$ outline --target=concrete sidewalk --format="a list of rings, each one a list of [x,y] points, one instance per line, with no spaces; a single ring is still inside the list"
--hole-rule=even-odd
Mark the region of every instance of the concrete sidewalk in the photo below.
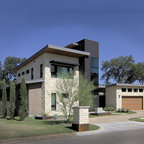
[[[95,134],[106,133],[115,132],[122,131],[126,131],[140,129],[144,129],[144,123],[140,122],[128,121],[130,122],[116,122],[112,123],[98,124],[96,125],[100,126],[100,129],[95,131],[79,132],[77,132],[77,135],[80,136],[90,135]]]

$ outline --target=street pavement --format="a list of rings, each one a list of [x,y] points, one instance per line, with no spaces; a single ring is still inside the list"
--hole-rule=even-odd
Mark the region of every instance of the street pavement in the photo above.
[[[125,131],[121,131],[106,133],[101,133],[92,135],[84,136],[76,136],[72,137],[58,138],[45,140],[39,141],[29,142],[24,144],[144,144],[144,129],[134,129],[136,130]]]
[[[131,122],[118,122],[114,123],[100,124],[101,129],[96,131],[87,132],[83,132],[77,133],[77,136],[67,137],[51,139],[46,140],[36,141],[24,143],[22,144],[90,144],[88,143],[93,144],[144,144],[144,123],[129,121]]]

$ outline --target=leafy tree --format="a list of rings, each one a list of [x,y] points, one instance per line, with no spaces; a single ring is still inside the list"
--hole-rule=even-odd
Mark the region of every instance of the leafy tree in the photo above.
[[[9,81],[15,79],[16,75],[15,68],[19,65],[24,61],[27,60],[25,58],[19,59],[21,58],[12,57],[8,56],[10,57],[6,57],[4,61],[4,67],[3,65],[4,69],[3,76],[6,80],[7,83],[11,82]]]
[[[80,76],[79,83],[79,105],[82,106],[90,106],[92,109],[93,105],[93,102],[94,96],[92,92],[93,91],[95,90],[93,89],[97,89],[96,88],[93,83],[94,82],[89,82],[85,79],[84,78],[81,74]]]
[[[6,85],[5,80],[3,80],[2,85],[2,117],[5,118],[7,114],[7,98]]]
[[[11,81],[10,86],[10,118],[13,119],[14,119],[15,105],[15,83],[14,85],[13,81]]]
[[[19,113],[19,117],[21,121],[25,119],[27,115],[27,92],[25,80],[23,77],[22,79],[20,93],[20,100]]]
[[[78,102],[80,106],[93,106],[93,101],[94,97],[92,93],[92,92],[95,88],[93,82],[88,82],[87,79],[86,81],[82,75],[80,75],[80,79],[73,78],[68,74],[64,75],[61,75],[61,78],[59,79],[57,79],[56,86],[56,92],[58,99],[57,103],[59,110],[61,110],[63,113],[68,123],[70,120],[72,112],[72,108],[74,105],[78,105]]]
[[[78,103],[78,79],[74,78],[70,78],[72,77],[68,74],[64,75],[58,76],[62,78],[58,79],[57,78],[56,85],[56,92],[58,100],[57,102],[58,108],[64,115],[68,123],[70,120],[72,111],[72,107],[77,103]]]
[[[109,81],[111,79],[115,80],[118,83],[134,83],[132,82],[136,81],[135,70],[135,61],[134,61],[132,56],[130,55],[131,56],[127,56],[125,57],[121,56],[117,58],[112,59],[109,61],[105,61],[102,63],[102,67],[101,69],[103,72],[102,79],[105,79],[105,81]]]
[[[136,73],[137,79],[140,84],[144,84],[144,63],[140,62],[142,63],[137,63],[136,66]]]

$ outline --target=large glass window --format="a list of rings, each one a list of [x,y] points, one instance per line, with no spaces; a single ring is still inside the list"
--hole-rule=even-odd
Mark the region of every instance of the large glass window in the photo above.
[[[64,75],[68,73],[69,75],[73,76],[74,72],[74,71],[73,67],[64,66],[56,65],[51,65],[51,76],[54,77],[58,77],[59,73],[60,75]]]
[[[98,58],[93,58],[92,56],[90,60],[91,72],[91,80],[93,80],[95,85],[98,85],[98,81],[99,67],[99,62]]]
[[[56,93],[51,93],[51,110],[56,110]]]

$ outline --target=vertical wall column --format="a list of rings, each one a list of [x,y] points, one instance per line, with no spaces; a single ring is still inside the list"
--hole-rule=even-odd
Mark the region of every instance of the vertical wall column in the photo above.
[[[81,131],[88,131],[89,129],[89,108],[91,107],[87,106],[76,106],[78,107],[73,107],[74,112],[73,110],[74,115],[73,113],[73,118],[74,118],[72,126],[73,128],[74,129],[80,132]]]

